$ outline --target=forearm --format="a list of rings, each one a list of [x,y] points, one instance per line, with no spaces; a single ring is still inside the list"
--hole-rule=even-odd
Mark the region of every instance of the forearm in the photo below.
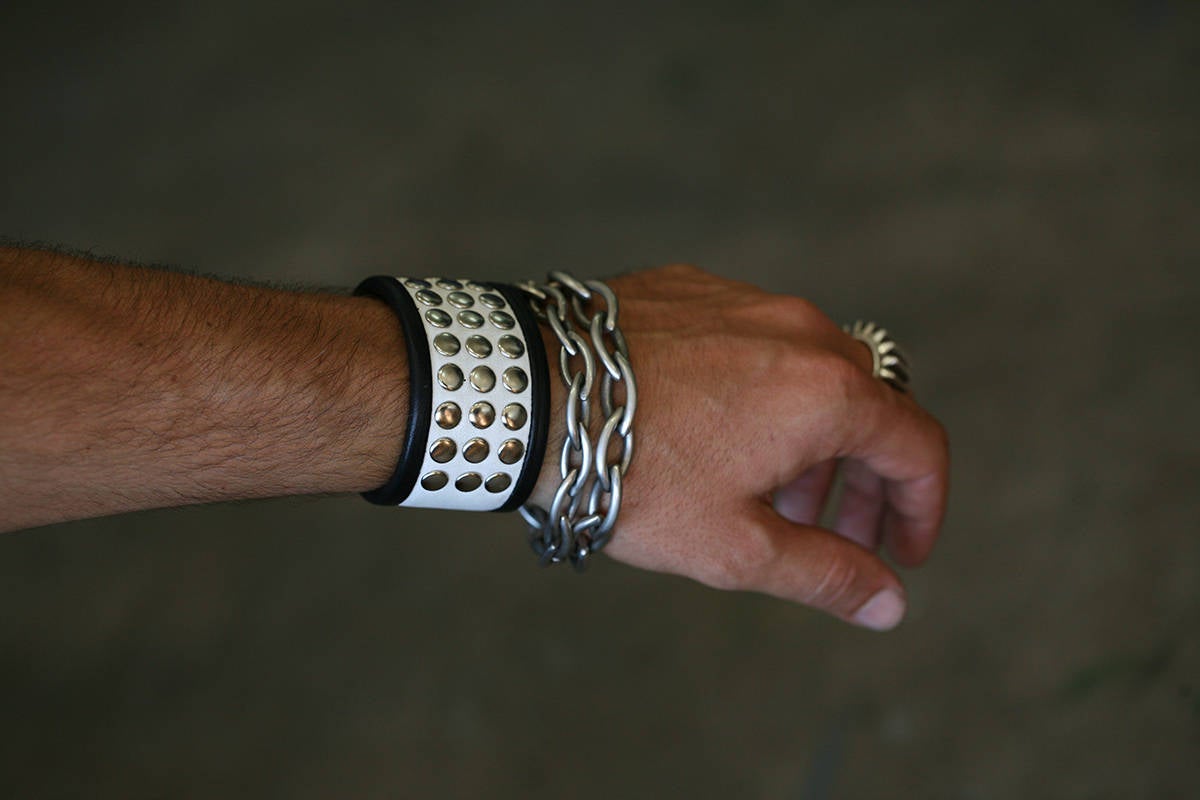
[[[290,292],[228,283],[165,271],[111,265],[39,251],[0,248],[0,531],[137,509],[265,496],[366,490],[382,484],[396,464],[407,413],[408,373],[401,331],[389,309],[373,300],[325,293]]]

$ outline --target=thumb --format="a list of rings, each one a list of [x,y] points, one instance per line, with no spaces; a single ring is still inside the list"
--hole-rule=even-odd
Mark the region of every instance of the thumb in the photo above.
[[[850,623],[875,630],[891,630],[902,620],[906,609],[906,595],[899,577],[873,552],[856,543],[820,527],[792,522],[779,514],[769,504],[763,503],[759,512],[761,528],[770,541],[771,558],[760,564],[752,582],[759,585],[746,587],[823,610]]]

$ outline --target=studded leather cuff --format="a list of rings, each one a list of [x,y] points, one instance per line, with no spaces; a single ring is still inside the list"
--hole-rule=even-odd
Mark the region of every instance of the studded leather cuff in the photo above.
[[[370,502],[388,505],[482,511],[518,509],[532,493],[544,458],[549,417],[549,390],[546,354],[537,323],[522,292],[514,287],[455,279],[375,276],[361,282],[354,294],[372,296],[386,303],[396,313],[405,335],[410,373],[410,410],[401,455],[395,472],[385,485],[363,495]]]

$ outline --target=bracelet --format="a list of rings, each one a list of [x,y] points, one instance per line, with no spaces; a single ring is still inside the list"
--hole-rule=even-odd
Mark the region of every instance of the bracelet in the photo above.
[[[511,286],[442,278],[414,278],[375,276],[360,282],[354,294],[374,297],[386,303],[398,317],[405,336],[410,372],[410,411],[400,458],[390,481],[362,497],[375,504],[482,511],[518,509],[527,499],[535,486],[545,452],[549,413],[548,368],[539,329],[523,292]]]
[[[622,480],[632,460],[634,449],[633,420],[637,405],[636,385],[626,342],[618,326],[619,303],[609,286],[597,280],[581,281],[563,271],[553,271],[546,284],[521,283],[539,320],[546,321],[560,342],[559,374],[568,392],[565,439],[560,452],[559,469],[562,480],[548,510],[529,504],[520,509],[530,528],[530,545],[543,565],[569,561],[580,572],[586,567],[590,554],[603,548],[611,537],[622,499]],[[594,441],[590,438],[592,399],[598,373],[601,412],[606,416]],[[623,387],[623,402],[617,404],[615,388]],[[614,439],[620,444],[616,456],[609,456]],[[586,337],[575,331],[572,319],[587,333]],[[597,360],[604,371],[597,372]],[[574,358],[578,368],[570,368]]]
[[[354,294],[376,297],[393,309],[404,331],[410,371],[410,408],[400,460],[388,483],[362,496],[375,504],[466,510],[519,510],[530,527],[530,544],[543,566],[568,561],[579,571],[611,538],[622,500],[622,482],[633,458],[637,390],[627,344],[618,324],[619,303],[611,288],[597,280],[581,281],[563,271],[553,271],[544,285],[528,282],[515,286],[442,278],[370,277],[359,284]],[[549,418],[549,370],[538,322],[546,323],[559,341],[559,375],[568,392],[565,436],[559,455],[560,483],[547,510],[528,502],[545,456]],[[593,397],[598,396],[603,418],[593,439]]]

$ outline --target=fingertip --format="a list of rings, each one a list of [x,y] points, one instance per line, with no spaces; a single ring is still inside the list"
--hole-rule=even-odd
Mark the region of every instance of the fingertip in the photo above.
[[[850,621],[862,627],[881,632],[891,630],[898,626],[906,613],[906,600],[902,593],[894,588],[886,588],[877,592],[852,615]]]

